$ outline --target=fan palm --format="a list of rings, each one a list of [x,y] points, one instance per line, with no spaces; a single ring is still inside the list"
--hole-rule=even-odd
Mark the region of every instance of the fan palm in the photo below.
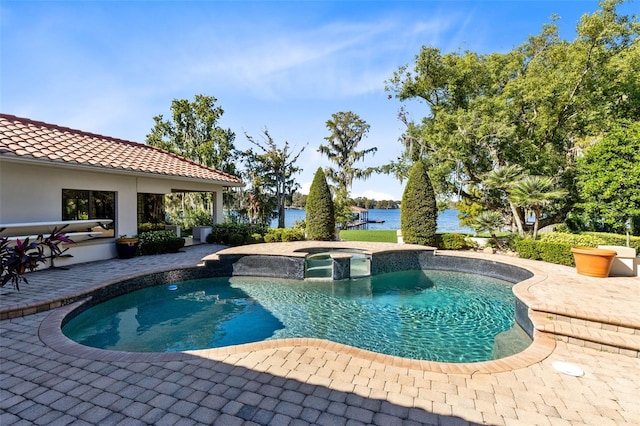
[[[488,173],[483,181],[483,184],[488,187],[498,189],[506,192],[522,177],[523,169],[518,165],[509,165],[507,166],[502,166]],[[516,206],[512,200],[507,196],[507,200],[520,237],[524,237],[524,230],[521,218]]]
[[[555,189],[553,178],[540,176],[527,176],[514,184],[509,191],[511,201],[520,206],[530,208],[534,214],[534,222],[533,239],[537,238],[539,223],[542,213],[543,208],[551,204],[556,199],[561,198],[567,195],[567,191]]]
[[[500,213],[493,211],[484,211],[475,217],[471,226],[475,229],[477,233],[488,232],[496,244],[497,248],[503,248],[496,234],[496,231],[501,229],[505,224],[504,218]]]

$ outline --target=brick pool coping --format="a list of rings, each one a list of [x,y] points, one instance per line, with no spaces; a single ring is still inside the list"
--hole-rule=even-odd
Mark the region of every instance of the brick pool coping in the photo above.
[[[282,339],[200,350],[170,353],[142,353],[105,350],[83,346],[69,339],[61,333],[64,318],[84,303],[90,303],[91,297],[85,297],[88,293],[136,278],[136,276],[126,276],[104,282],[87,288],[85,292],[67,298],[71,303],[61,306],[50,313],[40,326],[39,335],[43,342],[60,353],[100,361],[141,362],[158,362],[183,360],[193,355],[214,360],[221,360],[228,356],[262,350],[292,347],[307,347],[327,350],[361,359],[414,370],[447,373],[460,373],[464,374],[504,372],[525,367],[541,361],[551,354],[555,346],[555,340],[548,335],[533,329],[533,343],[523,351],[508,357],[480,362],[468,363],[453,363],[419,360],[381,354],[321,339],[309,338],[296,338]],[[270,256],[303,257],[310,251],[321,249],[348,248],[362,250],[372,254],[390,252],[437,252],[432,248],[421,246],[380,243],[345,242],[323,242],[307,241],[294,243],[258,244],[224,249],[202,258],[204,264],[197,268],[202,268],[209,262],[215,262],[224,257],[241,255],[250,256],[266,255]],[[527,288],[548,278],[546,274],[524,267],[518,266],[532,273],[532,277],[519,283],[514,286],[514,293],[526,294],[515,289],[521,286]],[[468,252],[465,257],[472,257],[486,262],[495,261],[484,256],[470,256]],[[453,256],[455,252],[445,252],[445,256]],[[148,272],[137,276],[152,274]],[[508,259],[501,259],[501,263]]]

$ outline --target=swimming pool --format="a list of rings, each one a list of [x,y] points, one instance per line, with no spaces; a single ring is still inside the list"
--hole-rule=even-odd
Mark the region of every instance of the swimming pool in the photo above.
[[[254,277],[209,278],[178,283],[174,291],[167,285],[145,288],[96,305],[70,319],[63,328],[64,334],[82,344],[98,348],[138,352],[182,351],[293,337],[311,337],[324,339],[380,353],[416,359],[451,362],[470,362],[490,360],[495,336],[511,328],[514,323],[514,297],[509,282],[468,273],[430,270],[408,270],[343,281],[307,281]]]

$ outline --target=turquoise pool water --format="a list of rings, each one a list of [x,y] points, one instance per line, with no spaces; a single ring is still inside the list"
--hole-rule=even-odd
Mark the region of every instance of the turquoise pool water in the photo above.
[[[510,283],[478,275],[454,272],[429,270],[397,272],[346,281],[301,281],[250,277],[214,278],[177,283],[177,287],[159,286],[143,289],[106,301],[87,310],[69,321],[63,328],[63,333],[81,344],[104,349],[139,352],[159,352],[201,349],[291,337],[311,337],[325,339],[385,354],[417,359],[450,362],[471,362],[491,359],[494,336],[513,327],[514,321],[514,298]]]

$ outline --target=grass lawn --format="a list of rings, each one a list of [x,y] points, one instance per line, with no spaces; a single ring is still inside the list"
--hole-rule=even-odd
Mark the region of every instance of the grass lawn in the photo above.
[[[340,233],[340,239],[347,241],[381,242],[397,243],[397,237],[396,230],[342,230]]]

